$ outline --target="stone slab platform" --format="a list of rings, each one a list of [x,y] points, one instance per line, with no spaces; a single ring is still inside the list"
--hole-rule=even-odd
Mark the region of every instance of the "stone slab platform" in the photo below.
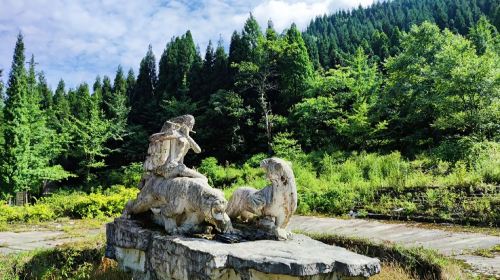
[[[107,245],[106,256],[117,259],[122,268],[133,272],[135,277],[141,279],[349,279],[366,278],[379,272],[380,268],[379,260],[354,253],[343,248],[324,244],[302,235],[294,235],[292,239],[284,241],[263,240],[229,244],[209,240],[166,235],[161,230],[157,231],[143,228],[138,222],[120,218],[107,225]]]
[[[294,216],[291,221],[288,229],[299,231],[303,231],[311,233],[317,233],[334,234],[351,237],[368,239],[377,243],[389,242],[401,245],[405,247],[422,247],[435,250],[444,255],[464,261],[470,265],[473,272],[488,275],[496,279],[500,279],[500,254],[496,252],[494,258],[475,256],[471,253],[480,249],[489,249],[494,247],[500,245],[500,235],[453,231],[446,230],[447,226],[440,226],[441,229],[432,229],[419,227],[417,223],[386,222],[363,219],[343,219],[322,217],[302,216]]]

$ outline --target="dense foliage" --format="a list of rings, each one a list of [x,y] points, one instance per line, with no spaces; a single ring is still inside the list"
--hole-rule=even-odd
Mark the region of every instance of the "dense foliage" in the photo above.
[[[474,145],[474,150],[480,153],[471,157],[469,162],[465,161],[449,162],[436,157],[420,155],[417,159],[411,160],[406,159],[398,152],[382,155],[371,153],[315,153],[307,154],[289,148],[290,140],[277,137],[273,146],[278,156],[291,160],[296,179],[299,199],[298,214],[350,215],[360,217],[373,217],[409,219],[418,219],[430,222],[434,221],[499,226],[500,216],[500,196],[498,190],[500,179],[500,144],[491,142]],[[267,155],[261,154],[253,157],[241,166],[230,165],[221,167],[214,158],[208,158],[202,161],[200,168],[214,185],[225,186],[225,194],[228,199],[236,188],[247,185],[260,188],[269,184],[263,177],[263,171],[258,166],[258,161]]]
[[[135,198],[138,191],[136,188],[128,188],[116,185],[104,191],[95,191],[89,194],[83,192],[64,190],[58,192],[50,196],[41,198],[34,205],[16,206],[7,206],[4,201],[0,201],[0,225],[8,223],[21,223],[19,222],[29,223],[47,221],[52,221],[62,217],[77,218],[96,218],[111,217],[120,215],[127,201]]]
[[[85,83],[68,89],[62,79],[53,93],[32,57],[26,70],[23,37],[19,35],[14,51],[12,66],[5,86],[0,85],[0,191],[5,198],[17,191],[27,190],[36,195],[62,185],[91,186],[117,184],[128,176],[131,186],[141,168],[136,162],[144,161],[149,135],[159,131],[165,119],[186,113],[196,116],[196,140],[204,150],[201,155],[190,155],[187,160],[209,176],[212,184],[219,187],[250,183],[260,187],[266,184],[255,167],[262,154],[276,154],[296,162],[303,212],[312,211],[336,214],[344,213],[358,204],[384,201],[386,208],[367,210],[378,212],[399,207],[398,197],[409,195],[402,189],[414,187],[473,187],[499,184],[498,143],[500,139],[500,37],[498,33],[499,11],[498,1],[428,0],[394,0],[318,18],[302,34],[294,24],[279,34],[270,22],[264,31],[251,14],[242,31],[233,33],[227,54],[221,42],[208,44],[203,59],[189,31],[167,43],[158,63],[150,46],[141,62],[138,75],[118,67],[114,78],[98,76],[92,85]],[[499,219],[488,214],[497,204],[489,201],[479,204],[486,220]],[[416,213],[436,209],[431,206],[405,205]],[[387,194],[389,201],[377,190],[396,187],[398,194]],[[436,211],[432,216],[466,210],[451,207],[445,211]],[[439,190],[429,189],[429,197],[447,197]],[[52,210],[47,215],[58,215]]]
[[[394,1],[378,1],[369,8],[360,8],[349,11],[340,11],[334,14],[319,16],[311,22],[304,34],[304,40],[306,41],[311,59],[316,67],[330,68],[343,64],[349,59],[349,55],[355,53],[360,46],[377,61],[382,61],[387,57],[397,55],[400,51],[400,40],[403,33],[409,31],[413,25],[422,23],[426,21],[434,23],[441,29],[447,28],[455,33],[466,35],[482,16],[486,16],[493,25],[498,29],[500,28],[500,6],[498,1],[480,0],[398,0]]]

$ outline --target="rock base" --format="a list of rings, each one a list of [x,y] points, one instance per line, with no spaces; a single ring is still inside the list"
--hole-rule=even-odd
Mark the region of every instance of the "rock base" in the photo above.
[[[302,235],[293,235],[291,239],[284,241],[265,240],[228,244],[210,240],[167,235],[160,230],[146,228],[137,221],[117,218],[114,222],[107,224],[107,243],[106,256],[117,260],[121,268],[134,273],[134,279],[245,279],[329,279],[333,280],[342,279],[363,279],[380,272],[380,264],[378,259],[366,257],[335,246],[330,246]]]

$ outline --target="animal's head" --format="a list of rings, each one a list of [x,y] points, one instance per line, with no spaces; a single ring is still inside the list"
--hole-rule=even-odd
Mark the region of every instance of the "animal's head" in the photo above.
[[[231,228],[231,224],[230,219],[226,213],[226,209],[228,204],[221,191],[219,195],[218,191],[216,195],[207,193],[203,194],[203,205],[205,216],[205,221],[215,226],[219,231],[224,232],[229,228]]]
[[[272,158],[265,159],[261,162],[261,166],[266,172],[267,178],[271,181],[273,185],[277,186],[278,185],[287,185],[290,183],[294,183],[294,178],[293,171],[291,167],[291,163],[279,158],[274,157]]]

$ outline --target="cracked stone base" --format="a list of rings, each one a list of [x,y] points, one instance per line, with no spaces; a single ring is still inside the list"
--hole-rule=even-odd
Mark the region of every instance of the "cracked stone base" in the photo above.
[[[249,279],[329,279],[333,280],[342,279],[363,279],[380,272],[380,264],[378,259],[366,257],[349,251],[343,248],[327,245],[302,235],[294,235],[290,240],[282,241],[263,240],[229,244],[208,240],[167,235],[163,232],[144,228],[136,221],[119,218],[107,225],[107,245],[106,256],[117,260],[122,269],[133,272],[135,279]]]

